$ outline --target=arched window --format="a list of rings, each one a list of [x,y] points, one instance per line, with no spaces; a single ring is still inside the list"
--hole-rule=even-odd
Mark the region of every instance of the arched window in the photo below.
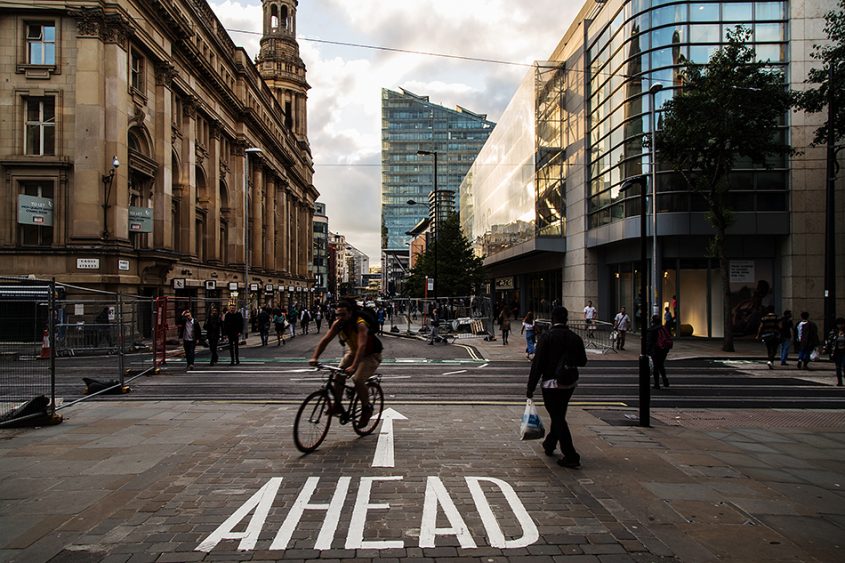
[[[286,6],[282,6],[281,11],[281,22],[283,29],[289,31],[290,29],[290,23],[288,7]]]
[[[152,247],[153,215],[153,193],[155,177],[159,166],[152,158],[151,142],[145,128],[136,126],[129,129],[127,136],[127,142],[129,158],[128,185],[129,199],[129,237],[134,249],[146,249]]]
[[[277,32],[279,25],[279,18],[278,7],[275,5],[273,5],[270,10],[270,28],[271,32]]]
[[[209,237],[206,231],[209,200],[209,196],[206,181],[206,176],[204,170],[199,166],[195,166],[196,185],[195,196],[195,240],[194,253],[198,260],[203,261],[206,259],[208,246],[207,242]]]

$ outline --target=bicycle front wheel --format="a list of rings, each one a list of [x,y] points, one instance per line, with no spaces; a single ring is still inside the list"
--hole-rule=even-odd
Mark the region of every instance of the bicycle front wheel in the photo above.
[[[361,404],[357,393],[353,399],[352,408],[352,414],[353,428],[357,434],[364,436],[372,433],[378,425],[381,420],[384,400],[382,388],[377,381],[370,381],[366,383],[370,405],[373,410],[370,420],[365,424],[361,425],[360,422],[362,411]]]
[[[330,413],[331,407],[328,392],[324,391],[315,391],[304,400],[297,413],[294,424],[293,432],[294,442],[298,450],[304,453],[309,453],[317,449],[324,440],[330,427],[332,417]]]

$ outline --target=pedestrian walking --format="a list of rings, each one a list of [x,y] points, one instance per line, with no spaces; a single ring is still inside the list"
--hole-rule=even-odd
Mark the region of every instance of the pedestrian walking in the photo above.
[[[230,365],[240,364],[239,357],[239,350],[240,338],[244,325],[244,321],[243,314],[237,310],[235,304],[230,304],[229,309],[223,320],[223,334],[229,339]]]
[[[837,386],[843,386],[843,372],[845,372],[845,318],[839,317],[835,319],[835,326],[828,335],[826,346],[827,352],[830,354],[835,366],[837,381]]]
[[[383,330],[386,318],[386,311],[384,307],[379,307],[376,314],[377,318],[378,326],[378,335],[382,335],[384,334]]]
[[[670,331],[674,333],[674,321],[672,313],[669,306],[664,307],[664,316],[663,320],[664,320],[663,324],[668,327]]]
[[[261,346],[267,346],[269,339],[269,335],[271,320],[270,312],[268,307],[263,307],[258,314],[257,319],[257,325],[260,336]]]
[[[626,334],[630,327],[631,320],[626,311],[625,307],[623,306],[614,318],[613,328],[616,332],[615,348],[619,350],[624,350]]]
[[[300,313],[301,334],[309,334],[309,327],[311,320],[311,313],[307,307],[303,307]]]
[[[812,359],[812,353],[819,344],[818,328],[816,324],[810,320],[808,312],[804,311],[800,315],[801,320],[798,324],[797,330],[799,345],[797,368],[802,369],[809,370],[809,364]]]
[[[110,307],[105,306],[97,316],[94,321],[96,328],[97,341],[96,345],[98,348],[103,340],[110,349],[113,345],[111,322],[111,312]]]
[[[431,345],[435,344],[435,343],[438,338],[438,332],[441,321],[438,308],[431,309],[430,320],[430,331],[428,344]]]
[[[316,331],[319,334],[321,330],[322,320],[323,322],[323,317],[322,306],[318,305],[315,311],[314,316]]]
[[[589,299],[587,305],[583,310],[584,316],[587,332],[587,337],[591,339],[594,338],[594,333],[596,326],[597,314],[597,309],[593,306],[593,302]]]
[[[186,309],[182,314],[182,321],[179,325],[179,337],[183,344],[186,362],[186,372],[194,369],[196,343],[201,339],[201,333],[199,323],[194,319],[190,310]]]
[[[654,389],[660,389],[660,381],[661,377],[665,387],[669,387],[669,381],[667,375],[665,364],[668,354],[673,344],[671,332],[669,325],[662,324],[659,315],[653,315],[651,321],[651,326],[647,329],[646,336],[646,348],[647,354],[651,357],[653,366]]]
[[[511,328],[512,315],[511,310],[507,305],[504,305],[501,310],[498,319],[502,336],[502,345],[508,345],[508,339]]]
[[[794,324],[792,318],[792,314],[790,310],[785,310],[779,322],[780,346],[780,364],[783,366],[787,366],[789,351],[796,338]]]
[[[540,381],[544,404],[550,418],[550,429],[543,442],[543,448],[546,455],[552,456],[559,443],[563,457],[557,461],[558,465],[569,468],[580,468],[580,456],[575,448],[566,419],[568,404],[577,386],[578,368],[586,365],[587,358],[583,340],[567,327],[568,311],[563,307],[555,307],[551,314],[552,327],[538,338],[535,355],[531,366],[526,395],[529,399],[533,397],[536,386]]]
[[[212,306],[204,326],[206,333],[206,337],[211,355],[210,364],[212,366],[216,365],[219,361],[218,352],[218,346],[221,334],[222,326],[222,320],[220,316],[219,310],[216,306]]]
[[[286,342],[284,338],[285,326],[287,323],[285,314],[283,309],[278,309],[275,313],[273,319],[274,326],[277,338],[277,347],[286,344]]]
[[[295,304],[294,304],[289,307],[287,316],[288,322],[289,333],[291,339],[295,338],[296,334],[296,324],[297,326],[299,312]]]
[[[779,321],[777,315],[770,308],[767,313],[760,319],[760,324],[758,325],[757,338],[765,344],[767,352],[767,365],[769,369],[774,369],[774,362],[780,343],[780,338]]]
[[[529,311],[522,322],[521,332],[524,336],[526,341],[526,356],[530,361],[535,353],[535,320],[533,311]]]

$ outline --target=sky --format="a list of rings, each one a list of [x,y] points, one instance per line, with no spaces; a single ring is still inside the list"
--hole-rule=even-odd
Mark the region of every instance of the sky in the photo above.
[[[326,204],[330,230],[345,235],[347,242],[368,255],[374,265],[380,261],[380,217],[381,89],[402,87],[451,109],[458,105],[497,121],[528,69],[524,66],[461,60],[426,55],[320,43],[313,39],[527,64],[548,58],[581,7],[582,2],[559,0],[317,0],[300,0],[297,11],[297,36],[311,89],[308,94],[308,135],[315,166],[314,185],[321,194],[318,200]],[[236,44],[243,46],[254,59],[258,52],[262,29],[261,0],[207,0]]]

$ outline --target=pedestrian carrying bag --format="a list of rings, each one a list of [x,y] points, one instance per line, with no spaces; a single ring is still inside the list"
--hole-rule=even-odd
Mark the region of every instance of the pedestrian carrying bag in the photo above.
[[[658,349],[663,350],[670,350],[673,346],[673,342],[670,330],[665,326],[660,326],[657,331],[656,345]]]
[[[535,405],[532,399],[527,400],[520,427],[521,440],[531,440],[543,438],[545,435],[545,429]]]

